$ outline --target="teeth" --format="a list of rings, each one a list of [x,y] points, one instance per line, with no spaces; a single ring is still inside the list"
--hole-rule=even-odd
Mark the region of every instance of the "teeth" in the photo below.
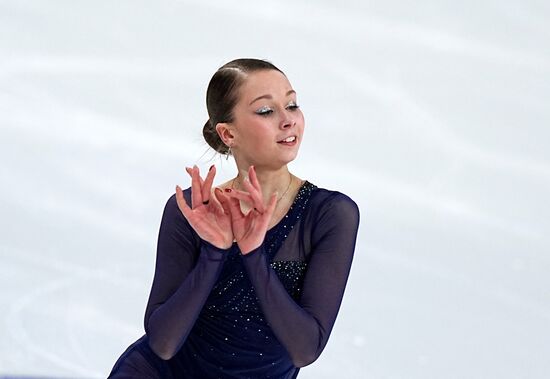
[[[292,137],[289,137],[283,140],[283,142],[292,142],[294,141],[296,137],[294,136],[290,136]]]

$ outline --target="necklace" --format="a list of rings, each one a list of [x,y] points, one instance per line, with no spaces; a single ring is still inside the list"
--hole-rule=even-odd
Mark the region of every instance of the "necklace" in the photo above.
[[[290,188],[291,185],[293,180],[292,174],[289,171],[289,179],[290,177],[289,183],[286,189],[282,195],[277,199],[277,203],[284,197]],[[236,178],[234,178],[232,182],[231,189],[234,189],[234,183]]]

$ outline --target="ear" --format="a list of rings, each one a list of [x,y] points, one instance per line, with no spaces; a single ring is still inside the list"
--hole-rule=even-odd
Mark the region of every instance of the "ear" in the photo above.
[[[233,125],[230,124],[232,123],[217,123],[215,128],[220,138],[225,144],[225,145],[233,147],[235,143],[234,142],[235,137],[234,134],[234,130]]]

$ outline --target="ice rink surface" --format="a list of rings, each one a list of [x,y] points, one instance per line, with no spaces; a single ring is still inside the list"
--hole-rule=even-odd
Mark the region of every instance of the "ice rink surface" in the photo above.
[[[183,167],[196,164],[204,170],[214,162],[223,181],[235,174],[233,161],[215,156],[202,139],[201,130],[207,118],[204,99],[208,80],[219,66],[236,57],[267,58],[284,70],[294,87],[306,119],[306,134],[297,160],[290,165],[294,174],[319,186],[344,192],[359,204],[362,218],[354,263],[339,317],[325,351],[315,363],[302,369],[299,378],[432,379],[548,378],[550,367],[550,3],[543,1],[269,1],[0,1],[0,294],[0,375],[69,378],[104,378],[124,349],[143,334],[143,317],[153,275],[157,234],[164,205],[177,184],[190,185]]]

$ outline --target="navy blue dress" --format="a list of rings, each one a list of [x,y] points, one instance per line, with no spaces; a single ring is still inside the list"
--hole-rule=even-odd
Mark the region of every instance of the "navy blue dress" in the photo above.
[[[246,255],[242,255],[236,243],[226,250],[220,249],[200,239],[179,210],[174,193],[165,205],[158,238],[155,274],[145,314],[145,335],[129,346],[114,365],[108,378],[252,378],[296,378],[300,368],[316,360],[326,345],[341,303],[353,258],[359,221],[359,211],[355,202],[345,194],[320,188],[306,181],[301,186],[292,206],[280,222],[268,230],[262,245]],[[191,204],[191,188],[184,190],[186,201]]]

